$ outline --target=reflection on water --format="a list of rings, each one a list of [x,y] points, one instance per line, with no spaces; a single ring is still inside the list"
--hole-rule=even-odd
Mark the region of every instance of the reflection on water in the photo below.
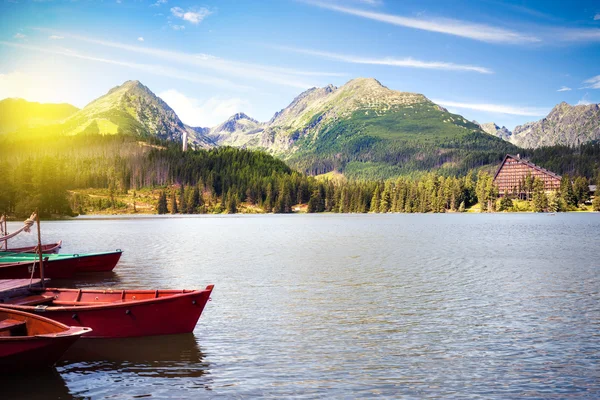
[[[600,398],[600,256],[600,213],[543,215],[525,214],[473,215],[372,215],[214,216],[187,218],[120,218],[42,223],[44,241],[64,240],[63,253],[125,249],[121,261],[112,274],[86,277],[68,284],[81,287],[166,288],[202,288],[213,282],[216,286],[193,335],[108,342],[80,341],[60,364],[56,392],[89,398],[129,398],[149,396],[179,398],[218,397],[334,398],[381,397]]]
[[[141,376],[172,377],[200,377],[205,374],[209,367],[199,347],[193,334],[176,335],[139,338],[109,339],[80,340],[68,351],[58,365],[61,372],[71,372],[84,373],[96,370],[127,372],[135,373]],[[73,368],[71,364],[79,364]]]
[[[172,390],[197,388],[208,389],[211,383],[208,373],[210,365],[205,360],[193,334],[174,335],[140,338],[80,340],[69,350],[58,364],[56,369],[70,382],[73,393],[95,397],[109,396],[114,390],[114,385],[123,386],[120,391],[120,396],[133,397],[157,396],[164,397]]]
[[[35,371],[35,373],[4,376],[0,379],[2,383],[0,398],[5,399],[22,399],[37,400],[60,399],[77,399],[81,397],[72,395],[65,381],[57,371],[53,369],[47,369],[40,371]]]

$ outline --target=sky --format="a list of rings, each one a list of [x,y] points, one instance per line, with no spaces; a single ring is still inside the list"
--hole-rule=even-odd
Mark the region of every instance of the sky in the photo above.
[[[51,1],[0,0],[0,99],[17,96],[33,102],[65,102],[81,107],[127,80],[139,80],[168,103],[185,123],[194,126],[214,126],[239,111],[265,122],[306,89],[331,84],[339,86],[356,77],[373,77],[392,90],[422,93],[436,103],[473,121],[490,122],[513,129],[517,125],[543,118],[557,103],[581,104],[600,103],[600,1],[549,1],[455,0],[451,1],[415,0],[276,0],[246,1],[241,0],[203,1],[159,0]]]

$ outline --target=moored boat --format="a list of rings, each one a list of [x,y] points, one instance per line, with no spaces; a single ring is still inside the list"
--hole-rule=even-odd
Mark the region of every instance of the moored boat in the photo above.
[[[52,366],[81,335],[92,332],[88,327],[74,327],[65,325],[54,320],[20,311],[0,308],[0,372],[6,373],[43,368]]]
[[[42,258],[47,259],[45,273],[45,277],[51,278],[68,279],[72,278],[75,273],[98,272],[108,272],[113,270],[117,264],[122,254],[122,249],[110,252],[71,254],[44,254]],[[6,275],[6,271],[2,268],[8,264],[27,264],[30,266],[39,259],[39,255],[30,253],[5,252],[0,254],[0,279],[29,277],[32,273],[29,269],[29,275],[23,276]],[[65,267],[65,271],[57,271]],[[74,264],[75,268],[71,270]]]
[[[114,269],[119,261],[123,251],[119,249],[112,252],[77,254],[79,261],[77,271],[78,273],[95,272],[109,272]]]
[[[39,247],[37,245],[35,246],[20,247],[14,248],[4,249],[0,249],[0,252],[23,253],[35,253]],[[62,245],[62,239],[61,241],[54,243],[42,244],[42,253],[48,254],[57,253],[60,249]]]
[[[68,325],[92,327],[92,332],[85,334],[85,338],[118,338],[188,333],[193,331],[210,296],[214,286],[210,285],[203,290],[123,290],[73,289],[31,289],[27,295],[3,300],[1,307],[39,314]]]
[[[40,265],[38,261],[33,259],[23,260],[15,260],[11,258],[11,262],[0,262],[0,279],[13,279],[40,278]],[[44,277],[54,279],[73,279],[78,271],[79,259],[72,257],[70,258],[47,260],[48,256],[44,254]],[[4,260],[2,257],[0,260]]]

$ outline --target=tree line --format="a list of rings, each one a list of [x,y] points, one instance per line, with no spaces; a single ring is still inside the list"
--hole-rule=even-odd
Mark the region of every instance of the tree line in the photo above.
[[[73,215],[81,212],[82,196],[69,193],[72,189],[90,188],[105,189],[109,195],[106,199],[88,199],[84,201],[101,202],[100,207],[115,207],[118,194],[148,188],[161,192],[155,204],[159,213],[214,213],[259,212],[290,213],[296,205],[303,205],[308,212],[333,212],[354,213],[377,212],[460,212],[479,202],[483,211],[512,209],[508,201],[518,200],[511,194],[500,196],[489,173],[471,170],[462,176],[448,176],[443,171],[422,174],[413,178],[406,177],[384,180],[355,180],[318,178],[292,170],[283,162],[263,152],[224,147],[207,150],[181,151],[179,145],[155,140],[141,142],[128,135],[103,136],[90,134],[36,141],[0,139],[0,212],[26,217],[37,207],[42,216]],[[523,183],[529,200],[538,205],[535,210],[569,210],[587,201],[587,185],[592,181],[584,177],[570,178],[564,174],[560,192],[546,195],[535,180],[528,178]]]

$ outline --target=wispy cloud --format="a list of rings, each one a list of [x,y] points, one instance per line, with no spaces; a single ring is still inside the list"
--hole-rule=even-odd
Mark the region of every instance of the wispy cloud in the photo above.
[[[465,103],[438,99],[432,101],[440,105],[450,108],[463,109],[467,109],[502,114],[525,116],[534,116],[534,117],[547,115],[549,110],[545,108],[522,107],[518,106],[481,103]]]
[[[204,101],[189,97],[174,89],[171,89],[158,94],[177,114],[183,122],[191,126],[211,127],[216,125],[227,119],[232,115],[249,107],[249,103],[237,97],[230,98],[212,97]]]
[[[596,20],[600,20],[600,13],[596,13],[598,14],[595,14],[593,20],[598,21]]]
[[[199,24],[204,19],[213,13],[206,8],[190,9],[186,11],[179,7],[174,7],[170,9],[173,16],[184,20],[189,22],[193,24]]]
[[[586,29],[570,28],[572,29],[560,29],[554,30],[554,37],[563,41],[600,41],[600,29],[596,29],[592,28]]]
[[[178,31],[186,29],[184,25],[170,24],[170,25],[172,29]]]
[[[443,18],[435,19],[427,19],[410,17],[376,12],[341,6],[334,4],[310,0],[305,0],[304,2],[318,7],[347,14],[391,24],[411,28],[435,32],[457,36],[485,42],[496,43],[509,43],[513,44],[532,43],[540,42],[542,40],[534,36],[514,31],[481,24],[472,23],[467,21]]]
[[[409,57],[405,58],[393,58],[389,57],[383,58],[369,58],[350,55],[306,49],[281,46],[269,46],[275,49],[320,57],[322,58],[344,62],[358,64],[381,65],[386,66],[428,69],[477,72],[484,74],[490,74],[494,72],[487,68],[478,66],[459,64],[437,61],[423,61],[414,59]]]
[[[572,89],[568,87],[564,86],[561,87],[561,88],[556,91],[560,92],[571,91]]]
[[[136,39],[140,42],[144,42],[144,38],[140,36],[141,37],[139,37]]]
[[[339,76],[344,74],[324,72],[301,70],[291,68],[275,67],[243,62],[232,61],[204,54],[195,54],[140,46],[102,40],[76,35],[72,35],[65,33],[59,33],[66,37],[80,41],[137,53],[168,61],[212,70],[218,74],[223,74],[245,79],[254,79],[280,85],[304,89],[316,86],[313,82],[302,81],[299,77],[306,76]],[[47,31],[47,29],[39,28],[37,30]]]
[[[166,77],[230,89],[245,90],[251,89],[250,87],[236,84],[226,79],[195,74],[165,66],[148,64],[137,63],[88,55],[79,53],[71,49],[54,49],[19,43],[0,41],[0,45],[8,46],[37,52],[75,58],[95,62],[116,65]]]
[[[52,35],[48,37],[49,39],[54,40],[60,40],[65,38],[62,36],[56,35]]]
[[[600,75],[597,75],[585,81],[584,82],[585,86],[583,86],[583,88],[600,89]]]
[[[25,39],[27,36],[21,33],[16,33],[13,37],[16,39]]]
[[[167,0],[158,0],[153,4],[150,5],[153,7],[158,7],[162,5],[163,4],[167,3]]]

